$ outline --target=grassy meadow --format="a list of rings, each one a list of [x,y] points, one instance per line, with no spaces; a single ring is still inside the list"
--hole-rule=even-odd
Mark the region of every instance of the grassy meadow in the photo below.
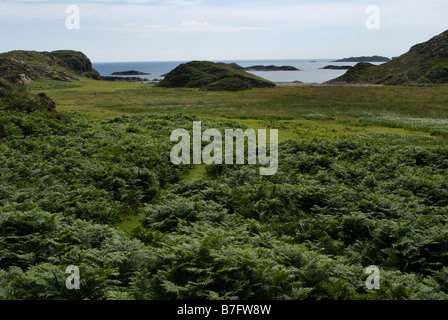
[[[83,79],[74,83],[40,80],[30,85],[30,91],[35,92],[44,91],[55,100],[60,112],[79,113],[92,118],[102,118],[143,113],[162,114],[187,114],[209,119],[230,119],[252,128],[277,128],[280,132],[279,140],[291,138],[310,139],[316,138],[331,139],[338,139],[354,135],[374,133],[392,134],[428,138],[437,141],[444,140],[448,135],[448,128],[446,124],[448,117],[448,86],[431,86],[421,87],[403,86],[367,87],[311,86],[266,88],[235,92],[206,92],[195,89],[174,89],[158,88],[151,84],[97,81],[88,79]]]

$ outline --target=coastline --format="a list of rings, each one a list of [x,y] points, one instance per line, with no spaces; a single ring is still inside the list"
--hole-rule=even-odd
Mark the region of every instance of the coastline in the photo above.
[[[331,70],[321,69],[330,64],[333,59],[319,59],[312,63],[307,59],[297,59],[293,60],[223,60],[225,61],[216,60],[210,62],[235,63],[244,68],[256,65],[260,65],[267,66],[271,65],[280,66],[292,66],[302,71],[245,71],[263,78],[272,82],[293,82],[299,80],[306,83],[323,83],[343,75],[347,70]],[[118,70],[136,70],[147,73],[151,73],[150,79],[156,78],[160,79],[166,74],[173,70],[181,64],[190,62],[188,61],[182,61],[164,62],[150,61],[148,62],[133,62],[93,63],[93,68],[99,72],[101,76],[109,76]],[[347,63],[347,65],[352,65],[352,63]]]

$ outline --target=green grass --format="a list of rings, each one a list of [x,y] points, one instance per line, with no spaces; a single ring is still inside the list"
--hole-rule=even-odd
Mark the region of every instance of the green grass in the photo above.
[[[173,112],[179,112],[179,107],[173,110],[172,106],[182,106],[182,111],[186,110],[192,114],[247,117],[268,116],[291,116],[297,118],[318,114],[327,117],[334,116],[339,113],[356,116],[370,112],[377,113],[387,113],[417,117],[432,118],[430,117],[448,118],[448,97],[446,93],[448,86],[422,87],[284,87],[256,89],[239,92],[206,92],[195,89],[186,89],[182,88],[170,89],[157,88],[150,84],[144,84],[98,81],[85,79],[74,82],[76,86],[68,88],[49,87],[48,82],[38,81],[30,86],[32,91],[42,91],[35,88],[45,82],[47,86],[44,90],[58,102],[60,111],[79,111],[87,108],[95,110],[100,108],[105,112],[127,114],[147,111],[160,113]]]
[[[116,229],[122,231],[129,232],[136,228],[140,225],[140,219],[139,215],[132,215],[125,217],[122,222],[121,222],[115,226]]]
[[[205,164],[202,164],[198,165],[192,165],[191,168],[186,175],[182,176],[182,179],[188,181],[192,181],[197,180],[201,178],[205,175],[206,171],[206,166]]]
[[[327,138],[333,140],[355,135],[383,133],[393,135],[420,136],[429,140],[431,136],[442,139],[448,136],[448,103],[447,86],[413,87],[388,86],[382,87],[284,87],[255,89],[238,92],[209,92],[185,88],[168,89],[155,87],[151,84],[97,81],[88,79],[81,79],[71,83],[43,80],[34,82],[29,88],[32,92],[44,91],[56,101],[59,111],[67,113],[77,112],[93,118],[104,118],[141,113],[169,114],[176,113],[189,114],[211,119],[231,119],[253,128],[279,128],[280,139],[295,138]]]

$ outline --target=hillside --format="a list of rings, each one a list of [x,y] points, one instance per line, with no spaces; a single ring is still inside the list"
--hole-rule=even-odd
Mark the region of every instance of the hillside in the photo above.
[[[39,111],[45,111],[56,112],[56,105],[54,101],[48,97],[45,93],[33,94],[27,91],[24,87],[10,82],[4,79],[0,78],[0,112],[11,111],[28,112]]]
[[[387,62],[392,60],[386,57],[380,56],[374,55],[376,56],[367,56],[355,57],[345,58],[333,61],[331,62]]]
[[[394,85],[429,84],[433,84],[448,83],[448,30],[432,38],[429,41],[415,45],[406,53],[384,64],[378,66],[368,63],[359,63],[342,76],[327,82],[328,83],[346,82],[347,83],[364,83]]]
[[[0,118],[4,118],[0,122],[0,141],[4,138],[8,136],[8,131],[7,127],[19,127],[23,129],[22,132],[25,134],[38,131],[40,124],[32,121],[28,121],[25,115],[38,111],[46,111],[48,116],[44,122],[48,121],[51,122],[49,118],[59,119],[63,119],[64,117],[56,111],[56,103],[44,93],[33,94],[27,91],[25,87],[21,85],[12,83],[0,77]]]
[[[88,57],[81,52],[66,50],[48,52],[26,51],[17,50],[0,54],[0,76],[15,83],[28,84],[39,79],[47,79],[63,81],[73,80],[80,76],[95,79],[101,79],[99,73],[92,68],[92,64]]]
[[[204,61],[194,61],[180,65],[166,75],[164,79],[157,86],[161,87],[174,88],[184,87],[191,88],[200,88],[204,90],[217,91],[235,91],[253,88],[274,87],[274,83],[241,70],[235,69],[227,65]]]

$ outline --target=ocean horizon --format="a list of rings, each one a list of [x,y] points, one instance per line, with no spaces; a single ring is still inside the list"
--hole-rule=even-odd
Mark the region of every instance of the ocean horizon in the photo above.
[[[300,59],[292,60],[281,59],[277,60],[210,60],[214,62],[235,63],[243,67],[258,65],[293,66],[301,71],[249,71],[251,73],[273,82],[289,82],[300,81],[306,83],[316,83],[320,84],[343,75],[348,70],[330,70],[322,68],[328,65],[345,66],[354,66],[357,62],[334,62],[335,59]],[[162,79],[164,74],[168,73],[179,65],[190,61],[150,61],[146,62],[93,62],[93,68],[99,72],[101,76],[110,76],[115,72],[120,72],[134,70],[151,74],[147,75],[141,75],[137,77],[149,79],[152,82]],[[377,65],[382,63],[373,63]]]

